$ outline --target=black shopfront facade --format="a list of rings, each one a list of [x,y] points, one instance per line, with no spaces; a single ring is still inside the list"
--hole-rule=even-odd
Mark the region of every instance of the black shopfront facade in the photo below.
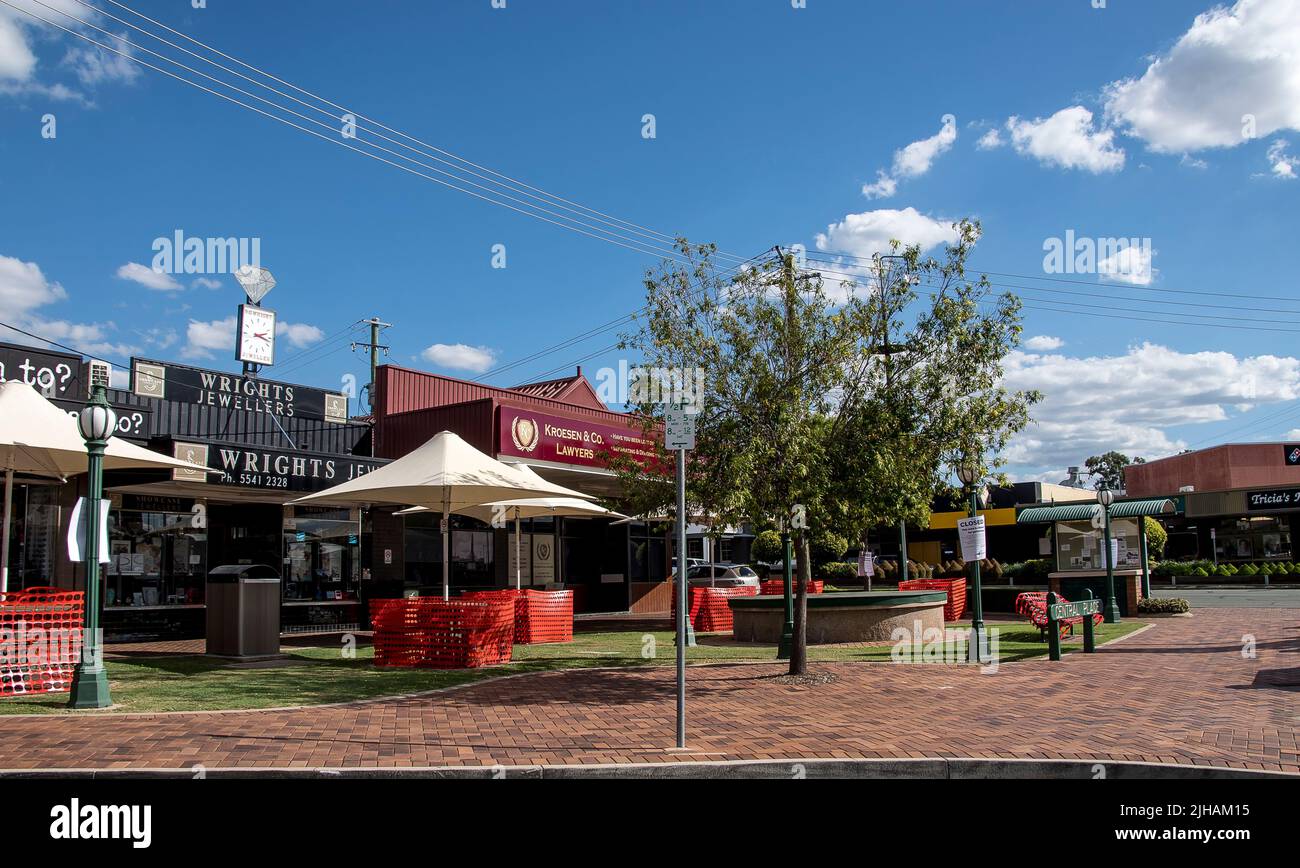
[[[133,359],[129,387],[108,392],[120,420],[118,435],[151,449],[212,468],[209,474],[180,471],[108,471],[104,478],[105,497],[110,501],[108,562],[104,566],[103,625],[108,642],[201,638],[205,632],[207,575],[216,567],[231,565],[268,565],[281,576],[281,629],[286,635],[363,629],[366,621],[364,602],[373,584],[370,557],[373,529],[368,510],[297,506],[290,501],[362,475],[386,462],[369,457],[370,427],[347,419],[347,396],[318,389],[171,363]],[[85,491],[84,473],[61,485],[38,487],[34,502],[51,505],[44,513],[54,552],[44,567],[22,574],[22,585],[84,586],[84,569],[66,561],[64,538],[71,506]],[[77,399],[70,395],[56,400],[69,402],[72,413]]]

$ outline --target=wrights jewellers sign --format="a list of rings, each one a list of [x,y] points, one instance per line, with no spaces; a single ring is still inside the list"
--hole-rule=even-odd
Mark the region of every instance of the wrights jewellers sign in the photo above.
[[[214,469],[217,473],[207,474],[207,480],[200,478],[204,474],[182,470],[173,470],[173,479],[241,488],[308,493],[316,492],[359,477],[383,465],[385,461],[360,457],[240,447],[223,444],[200,444],[176,441],[173,445],[173,456]]]
[[[339,423],[348,422],[348,399],[346,395],[258,378],[247,378],[239,375],[141,359],[132,359],[132,392],[138,396],[175,401],[247,414],[267,414],[279,417],[293,417]]]
[[[1281,489],[1246,492],[1247,506],[1249,511],[1283,510],[1300,508],[1300,488]]]

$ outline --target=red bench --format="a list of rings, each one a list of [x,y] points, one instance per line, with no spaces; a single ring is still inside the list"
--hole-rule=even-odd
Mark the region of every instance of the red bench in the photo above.
[[[1047,592],[1023,592],[1016,597],[1014,609],[1016,613],[1028,617],[1033,625],[1039,629],[1042,637],[1046,637],[1049,626],[1047,607]],[[1061,620],[1060,636],[1073,635],[1074,626],[1082,623],[1083,617],[1074,617]],[[1099,614],[1093,616],[1094,626],[1102,624],[1103,616]],[[1061,603],[1072,602],[1058,593],[1056,602]]]

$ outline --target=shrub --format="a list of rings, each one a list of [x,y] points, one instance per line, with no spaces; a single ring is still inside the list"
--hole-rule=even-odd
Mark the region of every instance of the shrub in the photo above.
[[[818,577],[825,581],[843,581],[857,579],[857,564],[852,562],[834,562],[825,564],[820,568]]]
[[[1047,559],[1037,559],[1023,562],[1005,565],[1002,569],[1002,578],[1021,584],[1046,584],[1048,580],[1048,574],[1052,571],[1051,561]]]
[[[757,561],[767,563],[777,563],[783,559],[783,548],[780,534],[774,530],[765,530],[755,538],[751,548],[751,557]]]
[[[1210,574],[1203,568],[1199,567],[1191,574],[1198,577],[1206,577]]]
[[[1187,600],[1179,598],[1144,598],[1138,601],[1138,614],[1182,614],[1189,611],[1190,606]]]
[[[1144,528],[1146,533],[1149,557],[1156,560],[1163,558],[1168,538],[1168,534],[1162,525],[1152,517],[1144,516]]]

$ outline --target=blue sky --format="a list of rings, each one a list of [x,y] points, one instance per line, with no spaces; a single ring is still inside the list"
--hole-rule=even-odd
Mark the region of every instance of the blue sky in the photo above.
[[[986,232],[971,261],[1003,283],[1025,285],[1027,346],[1009,360],[1008,384],[1045,390],[1037,422],[1006,456],[1014,476],[1053,479],[1109,447],[1150,457],[1225,440],[1300,438],[1300,364],[1292,347],[1300,324],[1296,235],[1300,183],[1300,0],[1246,0],[1217,9],[1202,0],[1057,0],[1051,3],[865,2],[858,0],[716,0],[644,3],[561,0],[398,2],[294,2],[129,0],[128,7],[391,127],[568,199],[657,231],[683,234],[747,258],[775,245],[805,244],[815,257],[867,256],[891,235],[938,245],[954,218],[979,217]],[[332,388],[367,376],[345,329],[371,315],[395,324],[384,336],[397,363],[473,378],[624,315],[644,302],[638,277],[656,259],[471,198],[279,124],[124,60],[0,5],[0,308],[6,321],[121,363],[134,354],[234,370],[227,322],[240,298],[230,275],[149,275],[156,237],[253,237],[280,284],[265,302],[289,326],[270,376]],[[1087,239],[1149,239],[1150,262],[1137,250],[1110,261],[1108,274],[1045,274],[1044,242],[1070,234]],[[505,385],[618,363],[608,331],[488,379]],[[127,29],[71,0],[41,0],[120,34]],[[7,1],[70,25],[33,0]],[[128,21],[144,23],[103,0],[86,1]],[[493,245],[505,245],[507,268],[493,268]],[[643,137],[644,115],[655,115],[655,138]],[[134,42],[184,57],[135,33]]]

